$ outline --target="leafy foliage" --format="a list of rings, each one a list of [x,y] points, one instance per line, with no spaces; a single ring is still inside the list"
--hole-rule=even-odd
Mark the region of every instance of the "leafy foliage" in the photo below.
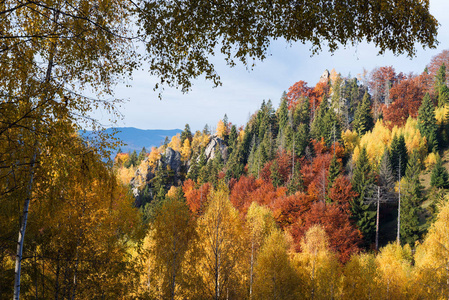
[[[405,2],[400,5],[376,6],[365,6],[363,1],[356,2],[347,10],[342,9],[344,5],[331,6],[313,1],[307,1],[300,6],[292,6],[289,2],[277,1],[269,5],[255,1],[241,3],[232,1],[219,5],[205,1],[201,2],[187,1],[175,5],[169,1],[150,1],[144,3],[139,13],[139,22],[146,37],[146,46],[150,62],[151,73],[159,77],[161,83],[179,87],[184,91],[191,89],[191,80],[203,74],[217,85],[220,84],[219,76],[209,58],[219,48],[228,64],[233,65],[238,61],[250,66],[253,59],[265,59],[270,43],[273,39],[283,38],[288,42],[312,42],[312,52],[320,51],[323,44],[328,45],[330,51],[336,50],[338,45],[354,44],[365,39],[376,44],[381,54],[388,49],[397,54],[404,53],[413,55],[415,51],[415,41],[432,48],[436,45],[436,35],[437,21],[429,14],[428,4],[415,2]],[[385,22],[389,22],[392,30],[385,30]]]

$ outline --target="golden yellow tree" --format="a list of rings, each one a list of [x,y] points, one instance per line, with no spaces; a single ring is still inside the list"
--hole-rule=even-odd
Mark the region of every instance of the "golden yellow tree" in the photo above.
[[[249,297],[252,298],[253,291],[254,275],[254,267],[256,264],[256,258],[260,248],[263,244],[265,240],[277,227],[271,210],[266,207],[260,205],[254,201],[250,206],[246,215],[246,225],[248,229],[251,250],[250,251],[250,271],[249,280],[250,278],[249,287]]]
[[[412,264],[411,266],[412,257],[411,248],[407,245],[403,247],[397,243],[391,243],[379,250],[381,251],[376,258],[376,262],[378,270],[378,278],[377,276],[378,288],[380,289],[379,293],[383,294],[386,299],[412,299],[415,295],[410,292],[412,279]]]
[[[30,222],[27,246],[24,250],[24,255],[33,258],[22,261],[24,271],[22,295],[26,298],[35,297],[44,299],[49,297],[90,299],[97,297],[125,297],[130,289],[134,288],[134,261],[130,260],[128,252],[135,241],[140,225],[140,217],[138,211],[132,206],[134,201],[128,193],[127,188],[119,184],[111,170],[107,168],[93,149],[86,148],[83,141],[75,135],[71,137],[71,147],[57,148],[59,152],[53,152],[51,156],[41,158],[43,165],[38,171],[37,175],[41,184],[34,189],[30,207]]]
[[[19,299],[20,293],[21,261],[23,251],[29,206],[35,188],[47,183],[39,181],[38,169],[44,167],[42,158],[52,154],[51,148],[58,146],[68,147],[71,143],[66,139],[67,128],[85,123],[90,124],[95,130],[98,124],[87,116],[92,109],[102,109],[114,113],[116,100],[107,100],[112,94],[112,86],[123,76],[134,68],[134,52],[127,47],[131,45],[129,26],[129,7],[122,2],[113,0],[104,1],[100,5],[93,1],[39,1],[39,3],[23,2],[13,0],[1,3],[0,30],[2,34],[2,50],[0,54],[1,97],[0,106],[0,142],[1,168],[7,172],[0,175],[2,179],[0,194],[22,191],[19,198],[22,209],[20,226],[17,243],[14,299]],[[82,96],[85,89],[91,90],[93,97]],[[62,129],[61,123],[69,124],[66,129]],[[99,150],[105,150],[104,145]]]
[[[170,147],[174,150],[179,152],[181,149],[181,140],[180,135],[179,133],[172,137],[170,143],[169,142],[168,147]]]
[[[224,139],[225,135],[226,135],[228,130],[227,125],[228,124],[223,124],[225,123],[221,120],[219,120],[217,124],[216,133],[217,136],[223,139]]]
[[[146,259],[149,272],[147,281],[149,294],[160,299],[183,299],[185,291],[189,284],[186,271],[183,267],[186,253],[189,247],[189,243],[193,243],[196,237],[194,224],[187,206],[183,200],[175,196],[173,197],[167,197],[163,204],[157,208],[154,219],[151,223],[148,237],[150,240],[148,250],[149,255]]]
[[[198,269],[202,278],[202,285],[204,289],[202,292],[204,298],[213,299],[228,299],[226,298],[239,299],[244,298],[247,291],[247,272],[243,269],[247,264],[243,263],[247,260],[248,253],[244,233],[244,225],[237,212],[233,207],[229,199],[227,188],[222,183],[219,188],[211,192],[209,203],[204,214],[198,221],[197,231],[199,236],[199,242],[203,252],[199,261]]]
[[[340,267],[337,256],[331,250],[330,252],[328,237],[323,228],[319,224],[309,228],[301,242],[301,253],[297,254],[295,259],[297,264],[296,268],[300,276],[300,283],[302,286],[302,292],[305,299],[329,299],[338,298],[340,291]]]
[[[377,286],[377,267],[374,254],[364,253],[363,254],[355,255],[349,260],[344,267],[344,277],[342,291],[342,299],[379,299],[381,294]]]
[[[192,151],[190,144],[190,140],[189,139],[185,139],[181,149],[180,148],[181,156],[183,161],[188,161],[190,159]]]
[[[427,235],[422,244],[416,248],[415,262],[417,277],[417,284],[422,290],[424,298],[431,299],[447,299],[449,296],[449,235],[449,201],[442,204],[436,220],[431,226]]]
[[[300,279],[289,256],[288,251],[290,246],[285,237],[285,235],[280,229],[272,230],[272,232],[263,245],[257,257],[257,263],[255,268],[254,294],[252,299],[297,299],[301,297],[299,286]]]

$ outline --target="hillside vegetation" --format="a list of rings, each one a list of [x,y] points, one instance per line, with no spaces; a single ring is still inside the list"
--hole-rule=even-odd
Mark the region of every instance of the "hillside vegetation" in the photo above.
[[[33,175],[39,184],[29,193],[25,187],[14,187],[4,193],[0,206],[0,298],[12,295],[17,227],[21,210],[15,201],[31,194],[29,224],[22,262],[21,292],[24,298],[141,299],[439,299],[449,298],[449,239],[448,163],[449,149],[449,91],[447,84],[445,63],[449,63],[449,51],[445,51],[433,59],[420,75],[398,73],[391,67],[381,67],[355,78],[343,77],[334,70],[325,72],[316,86],[310,87],[303,81],[296,82],[281,97],[279,108],[265,100],[244,126],[233,125],[225,115],[217,124],[215,133],[207,127],[193,133],[187,123],[183,131],[166,140],[160,147],[116,154],[113,166],[104,163],[98,149],[77,135],[75,128],[63,120],[57,125],[66,132],[65,139],[56,139],[46,146],[39,157],[41,165]],[[29,171],[10,173],[25,182]]]
[[[315,298],[326,299],[334,297],[355,298],[362,287],[367,298],[378,298],[387,284],[390,298],[436,297],[446,295],[444,279],[426,277],[444,267],[449,258],[445,244],[429,246],[437,233],[449,225],[437,228],[447,210],[446,192],[449,185],[447,167],[449,89],[447,85],[445,63],[448,59],[449,51],[443,51],[419,75],[398,73],[391,67],[381,67],[355,78],[345,78],[335,71],[325,72],[315,87],[308,87],[304,81],[295,82],[282,97],[278,108],[274,107],[271,101],[264,101],[245,126],[236,127],[224,116],[212,134],[206,126],[203,131],[191,132],[189,126],[158,148],[132,153],[118,153],[115,162],[115,169],[124,184],[128,184],[149,228],[144,248],[148,251],[148,261],[162,261],[149,269],[146,275],[158,284],[149,288],[150,294],[177,293],[188,298],[201,294],[222,298],[222,292],[237,298],[271,299],[279,292],[279,299]],[[160,247],[161,239],[185,242],[169,255]],[[187,289],[189,280],[200,280],[203,290]],[[169,286],[169,274],[189,279]],[[440,262],[432,262],[435,251],[443,255]],[[174,226],[169,233],[157,227],[161,226]],[[186,218],[184,226],[177,223],[179,217]],[[169,263],[176,263],[177,269],[167,269]],[[189,278],[190,273],[200,277]],[[197,260],[193,267],[191,259]]]

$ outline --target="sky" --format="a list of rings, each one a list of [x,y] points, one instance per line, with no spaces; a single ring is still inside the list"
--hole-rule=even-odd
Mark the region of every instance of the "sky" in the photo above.
[[[229,121],[237,125],[245,125],[249,118],[260,106],[263,100],[271,100],[275,108],[278,107],[282,93],[299,80],[305,80],[310,87],[315,85],[324,71],[334,69],[343,76],[356,76],[365,69],[370,71],[377,67],[393,66],[397,72],[410,73],[421,73],[433,57],[449,46],[449,0],[430,0],[430,10],[439,22],[438,36],[439,46],[435,49],[424,49],[418,44],[416,56],[412,59],[405,55],[395,56],[390,52],[380,55],[375,47],[365,43],[337,50],[333,55],[325,51],[312,56],[308,45],[296,44],[290,46],[281,41],[272,42],[268,52],[269,56],[262,62],[258,61],[252,71],[239,64],[231,69],[221,57],[214,58],[213,62],[222,82],[222,86],[214,87],[212,82],[202,78],[195,80],[191,91],[185,95],[177,89],[166,88],[160,100],[153,88],[156,79],[150,76],[147,71],[136,72],[131,80],[117,86],[115,91],[116,97],[126,100],[119,109],[124,117],[113,126],[120,127],[133,127],[141,129],[184,129],[185,124],[189,124],[192,131],[202,130],[207,123],[211,128],[215,128],[218,121],[227,114]],[[107,117],[100,113],[95,116],[108,128]]]

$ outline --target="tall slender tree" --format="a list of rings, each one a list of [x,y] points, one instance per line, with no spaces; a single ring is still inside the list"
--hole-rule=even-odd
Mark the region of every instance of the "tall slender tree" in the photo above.
[[[424,198],[423,193],[423,188],[420,182],[419,176],[421,172],[421,165],[419,159],[419,155],[417,151],[414,151],[410,157],[407,166],[404,179],[404,184],[401,190],[402,194],[401,194],[400,232],[401,242],[413,245],[418,238],[419,238],[422,231],[420,227],[419,216],[422,210],[420,206]]]
[[[446,83],[446,67],[444,63],[442,63],[439,68],[435,76],[434,86],[435,92],[436,97],[437,95],[438,105],[439,107],[443,106],[449,102],[449,90]]]
[[[400,168],[400,175],[402,178],[405,174],[408,158],[407,148],[406,148],[404,136],[399,134],[399,136],[395,135],[391,143],[390,148],[390,160],[391,166],[395,180],[399,180],[399,175],[398,171]],[[398,166],[401,165],[401,168]]]
[[[351,203],[351,211],[359,229],[362,233],[366,244],[368,245],[374,242],[376,223],[376,212],[374,207],[368,200],[372,197],[373,191],[374,177],[365,148],[362,148],[353,173],[352,182],[353,189],[359,194]]]
[[[435,111],[434,106],[428,93],[423,97],[422,103],[419,109],[418,114],[418,128],[420,131],[422,136],[426,137],[427,141],[428,149],[430,151],[436,152],[438,150],[437,133],[437,127],[435,115]]]
[[[362,99],[362,101],[358,106],[355,112],[354,120],[352,124],[353,124],[353,129],[361,136],[366,132],[372,129],[374,125],[373,120],[371,109],[371,104],[370,97],[367,91],[365,94]]]
[[[430,183],[432,187],[439,188],[443,188],[445,189],[449,188],[449,174],[447,170],[443,165],[442,162],[441,158],[437,153],[437,160],[435,165],[431,173],[431,179]]]

